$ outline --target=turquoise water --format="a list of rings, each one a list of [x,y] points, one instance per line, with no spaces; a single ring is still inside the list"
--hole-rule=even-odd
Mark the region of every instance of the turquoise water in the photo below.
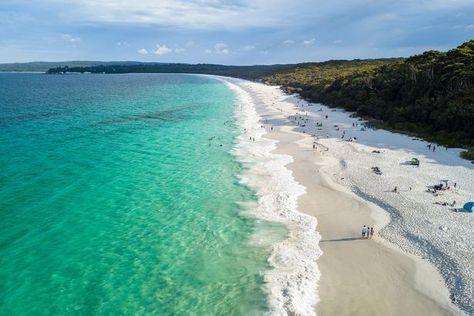
[[[98,314],[113,315],[129,314],[184,315],[248,315],[262,313],[268,308],[262,286],[269,250],[249,243],[254,233],[276,228],[242,215],[241,202],[255,201],[254,192],[239,184],[237,176],[242,167],[230,153],[238,132],[233,113],[234,95],[223,83],[209,78],[186,75],[131,74],[127,75],[81,75],[51,76],[39,74],[0,74],[0,315]]]

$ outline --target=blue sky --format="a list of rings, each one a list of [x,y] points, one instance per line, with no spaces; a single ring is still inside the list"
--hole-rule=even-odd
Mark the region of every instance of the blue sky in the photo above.
[[[187,0],[0,0],[0,62],[87,60],[130,60],[168,62],[237,64],[264,64],[380,57],[407,56],[430,49],[446,50],[474,37],[474,0],[344,0]]]

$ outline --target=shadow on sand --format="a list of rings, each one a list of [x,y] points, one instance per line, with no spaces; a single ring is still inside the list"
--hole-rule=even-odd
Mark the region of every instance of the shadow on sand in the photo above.
[[[361,240],[366,239],[368,238],[356,237],[350,237],[348,238],[332,239],[321,240],[320,242],[335,242],[344,241],[348,241]]]

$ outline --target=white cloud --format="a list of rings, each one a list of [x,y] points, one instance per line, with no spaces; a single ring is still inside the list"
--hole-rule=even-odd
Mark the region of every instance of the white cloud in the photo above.
[[[172,49],[171,49],[165,45],[161,45],[157,44],[156,46],[157,48],[154,52],[154,54],[159,55],[164,55],[169,53],[172,52]]]
[[[210,49],[206,49],[203,51],[207,54],[211,54],[212,52],[212,50]]]
[[[214,45],[214,49],[215,53],[220,54],[225,54],[229,53],[229,49],[227,45],[223,43],[218,43]]]
[[[121,41],[117,42],[117,46],[121,47],[119,46],[125,47],[129,47],[130,45],[129,43],[125,41],[121,42],[119,42]]]
[[[285,21],[289,23],[289,19],[285,19],[286,12],[278,8],[269,7],[268,0],[241,1],[233,3],[227,1],[217,0],[137,0],[133,1],[127,0],[104,0],[100,1],[88,0],[69,0],[67,12],[63,13],[70,19],[85,21],[128,24],[144,24],[177,27],[185,29],[212,29],[216,27],[231,29],[239,28],[244,29],[255,27],[267,27],[285,24]],[[48,0],[54,2],[58,0]]]
[[[81,41],[80,37],[75,37],[69,34],[62,34],[61,37],[62,39],[67,41],[71,43],[76,43]]]
[[[18,59],[53,59],[58,60],[88,58],[109,54],[126,59],[126,48],[117,46],[117,41],[141,42],[154,44],[131,44],[132,52],[139,56],[137,52],[141,47],[147,48],[148,56],[154,56],[156,42],[165,44],[177,54],[176,49],[185,48],[187,53],[178,55],[191,62],[204,60],[204,49],[209,48],[208,53],[214,53],[214,44],[220,41],[229,44],[228,52],[225,61],[230,63],[267,62],[267,58],[258,52],[263,49],[270,49],[268,62],[294,62],[315,59],[381,57],[397,55],[396,47],[403,45],[413,47],[406,55],[421,52],[420,37],[425,46],[441,45],[441,49],[448,49],[464,41],[474,28],[471,16],[474,9],[474,0],[403,0],[399,2],[367,0],[346,0],[318,1],[316,10],[308,10],[315,5],[315,0],[288,1],[284,0],[64,0],[0,0],[0,3],[14,3],[19,9],[7,7],[0,9],[0,40],[18,45],[17,51],[23,50],[22,54],[0,49],[0,59],[14,61]],[[331,24],[332,39],[326,40],[319,38],[318,31],[324,28]],[[257,43],[254,55],[249,53],[242,56],[233,52],[245,52],[244,45]],[[70,47],[84,45],[88,44],[86,50],[58,50],[53,44]],[[374,54],[368,43],[372,39],[380,49],[380,54]],[[20,40],[14,35],[19,32],[26,34]],[[104,47],[105,43],[115,38],[108,49]],[[195,41],[193,48],[188,48],[187,41]],[[47,42],[41,38],[48,36],[52,39]],[[169,35],[170,31],[174,34],[173,43]],[[318,36],[311,47],[311,39]],[[343,40],[342,44],[337,45],[336,40]],[[421,29],[426,26],[431,26],[429,30]],[[214,55],[205,55],[209,60]],[[301,49],[292,51],[296,46]],[[458,32],[450,28],[459,28]],[[342,48],[335,51],[334,47]]]
[[[333,44],[341,44],[343,41],[339,39],[335,40],[334,39]]]
[[[315,43],[316,39],[314,38],[311,39],[303,41],[303,44],[309,46],[309,45],[313,45]]]
[[[43,0],[39,1],[23,0],[2,0],[8,2],[29,4],[33,6],[39,5],[50,11],[57,11],[56,20],[63,20],[74,25],[81,24],[89,25],[90,22],[109,23],[124,25],[154,25],[186,29],[213,29],[217,28],[229,30],[242,29],[251,29],[256,27],[275,28],[288,30],[296,26],[317,27],[324,27],[327,20],[338,20],[342,18],[348,21],[346,31],[352,25],[368,16],[375,14],[385,13],[385,18],[393,19],[393,14],[403,17],[403,23],[410,19],[422,20],[433,12],[458,9],[461,13],[464,8],[472,8],[473,0],[403,0],[396,2],[385,0],[380,1],[370,0],[348,0],[317,1],[317,10],[307,10],[316,4],[314,0],[287,1],[283,0],[136,0],[70,0],[66,1],[56,0]],[[21,14],[18,19],[32,19]],[[4,19],[0,19],[0,23],[6,23]],[[370,10],[363,9],[370,5]],[[428,21],[434,20],[432,15]],[[350,18],[353,11],[355,16]],[[467,10],[466,14],[472,13]]]
[[[194,41],[189,41],[187,42],[186,42],[185,46],[187,47],[191,47],[195,45]]]
[[[258,53],[265,55],[269,54],[268,53],[268,50],[262,50]]]
[[[246,51],[251,51],[255,49],[257,47],[254,45],[247,45],[243,47],[243,50]]]
[[[182,53],[186,51],[186,49],[184,48],[180,48],[180,47],[173,49],[167,46],[168,45],[163,45],[157,44],[156,47],[156,49],[150,51],[144,48],[143,48],[139,50],[138,51],[139,54],[146,55],[150,53],[161,56],[162,55],[168,54],[173,52],[176,53]]]

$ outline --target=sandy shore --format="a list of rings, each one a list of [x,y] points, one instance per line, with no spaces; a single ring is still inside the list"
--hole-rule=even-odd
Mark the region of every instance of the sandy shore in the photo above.
[[[383,215],[376,214],[375,206],[370,205],[331,183],[318,171],[323,161],[312,151],[311,143],[307,143],[302,136],[291,132],[284,127],[278,127],[267,136],[279,140],[277,153],[290,154],[295,161],[288,165],[296,180],[305,186],[308,192],[299,199],[299,210],[318,218],[318,230],[322,237],[320,244],[323,254],[318,261],[321,277],[319,284],[319,303],[316,308],[317,315],[352,315],[356,314],[373,315],[457,315],[449,302],[447,289],[443,286],[441,277],[433,267],[413,257],[396,250],[383,243],[376,237],[370,240],[360,239],[360,226],[365,225],[380,227],[383,223]]]
[[[387,213],[372,203],[363,200],[342,185],[333,181],[330,174],[325,171],[327,166],[336,163],[330,154],[312,150],[313,139],[310,135],[299,132],[280,106],[278,99],[282,94],[273,87],[269,87],[254,83],[231,80],[251,95],[267,132],[264,137],[278,141],[275,153],[292,156],[293,162],[286,166],[291,170],[295,180],[306,188],[306,193],[298,198],[298,210],[315,217],[318,221],[317,230],[322,238],[319,245],[324,253],[317,261],[321,276],[318,285],[318,303],[315,307],[315,312],[319,315],[456,315],[463,314],[449,301],[449,293],[440,274],[432,265],[418,257],[408,254],[376,235],[371,240],[364,240],[360,238],[361,225],[376,226],[376,231],[388,223],[389,217]]]

